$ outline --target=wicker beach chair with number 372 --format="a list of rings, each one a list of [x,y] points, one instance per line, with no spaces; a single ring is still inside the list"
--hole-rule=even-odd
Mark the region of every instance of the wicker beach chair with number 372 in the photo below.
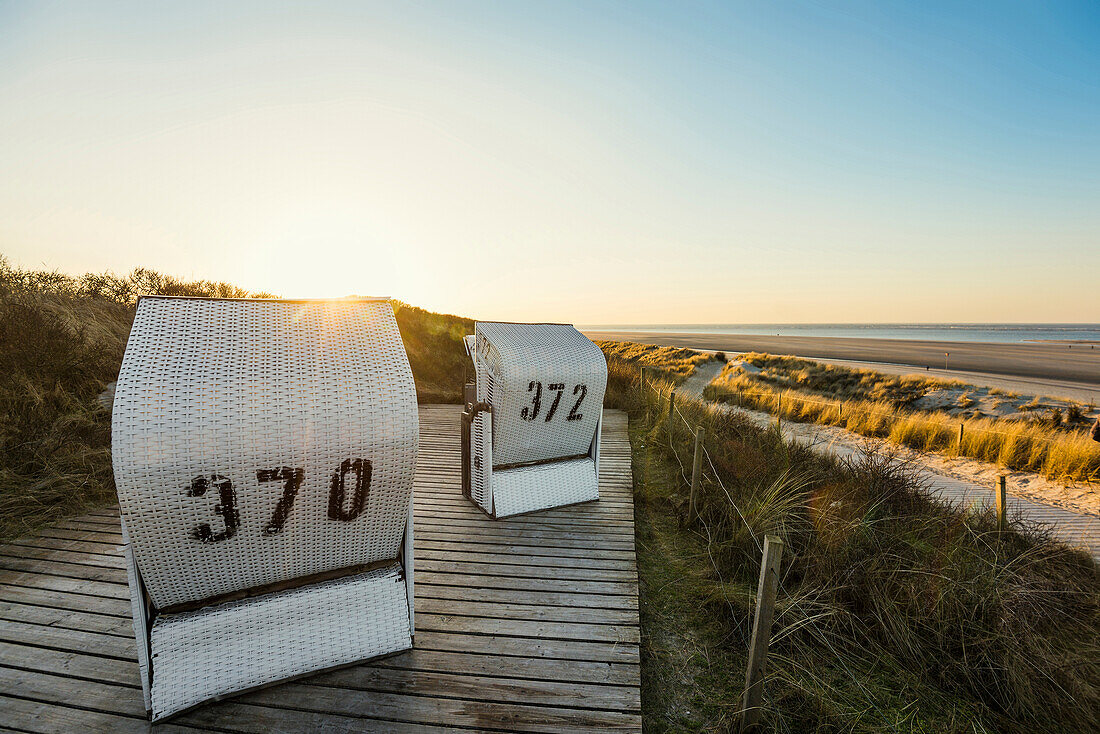
[[[491,516],[497,518],[598,499],[599,442],[607,374],[606,358],[598,347],[569,324],[476,323],[475,334],[466,338],[466,348],[474,363],[475,384],[468,385],[462,431],[464,494]]]
[[[210,699],[412,647],[413,625],[411,492],[418,447],[418,417],[411,371],[389,300],[293,301],[145,297],[140,300],[116,388],[113,422],[113,455],[146,708],[155,721]]]

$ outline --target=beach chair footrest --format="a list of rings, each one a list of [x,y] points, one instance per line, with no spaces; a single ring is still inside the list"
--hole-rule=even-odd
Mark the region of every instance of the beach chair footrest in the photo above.
[[[411,648],[412,644],[406,587],[399,561],[390,565],[352,576],[176,614],[163,614],[155,620],[151,631],[152,719],[156,721],[210,699],[270,684],[278,681]]]
[[[492,476],[492,488],[495,516],[499,518],[598,499],[598,479],[594,460],[590,457],[502,470],[494,470]]]

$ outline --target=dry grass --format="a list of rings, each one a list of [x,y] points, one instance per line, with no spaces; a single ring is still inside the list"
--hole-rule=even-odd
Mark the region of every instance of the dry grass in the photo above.
[[[886,456],[866,455],[860,460],[840,461],[783,441],[777,430],[760,430],[735,413],[677,399],[679,415],[670,427],[666,417],[669,382],[642,393],[634,366],[611,360],[608,404],[630,411],[634,443],[642,604],[649,625],[642,637],[667,644],[643,644],[643,706],[647,726],[654,731],[727,731],[736,719],[763,534],[778,534],[785,542],[781,586],[765,698],[767,731],[1090,732],[1100,729],[1100,584],[1093,559],[1017,522],[1001,536],[989,511],[956,511],[931,500],[906,466]],[[700,496],[700,523],[680,530],[669,519],[683,517],[691,468],[691,426],[704,426],[708,454]],[[668,647],[674,639],[697,648],[687,657]],[[687,680],[684,689],[661,682]],[[708,629],[717,619],[725,634]]]
[[[609,360],[615,360],[632,366],[636,369],[640,367],[645,367],[678,384],[690,376],[698,364],[715,359],[711,355],[689,349],[627,342],[609,341],[597,341],[596,343],[603,351]]]
[[[739,360],[761,369],[753,378],[763,384],[781,388],[798,389],[833,398],[891,402],[897,405],[909,404],[932,390],[945,387],[961,387],[963,383],[913,375],[903,376],[888,375],[872,371],[827,364],[797,357],[753,352],[740,355]],[[729,372],[735,371],[735,365],[731,365]]]
[[[993,418],[953,416],[943,412],[919,411],[905,407],[915,398],[910,397],[918,388],[916,382],[896,382],[876,383],[869,372],[844,391],[846,395],[880,396],[875,398],[824,399],[819,395],[797,387],[803,383],[794,380],[795,389],[783,389],[784,383],[773,383],[759,379],[760,375],[747,375],[733,367],[727,367],[706,390],[707,398],[777,414],[791,420],[839,426],[863,435],[883,438],[922,451],[936,451],[983,460],[1012,469],[1036,472],[1054,479],[1093,482],[1100,481],[1100,447],[1083,433],[1057,430],[1048,423],[998,420]],[[957,438],[960,424],[963,428],[963,442],[959,444]]]
[[[396,301],[394,305],[396,317],[416,383],[418,403],[460,403],[462,399],[462,389],[469,360],[463,344],[463,337],[474,332],[474,320],[456,316],[434,313]]]

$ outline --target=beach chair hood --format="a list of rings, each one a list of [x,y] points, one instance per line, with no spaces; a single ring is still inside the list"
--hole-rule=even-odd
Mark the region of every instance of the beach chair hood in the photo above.
[[[601,350],[572,326],[564,324],[523,324],[478,322],[475,329],[475,351],[488,373],[480,398],[493,405],[493,461],[496,466],[520,464],[587,454],[601,413],[607,377],[606,359]]]

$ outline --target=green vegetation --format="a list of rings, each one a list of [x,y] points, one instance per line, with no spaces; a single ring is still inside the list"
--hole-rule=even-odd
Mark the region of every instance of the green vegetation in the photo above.
[[[463,385],[469,360],[463,344],[463,337],[474,332],[474,320],[456,316],[434,313],[396,301],[393,306],[416,383],[418,403],[461,403]]]
[[[1100,726],[1100,583],[1092,559],[1018,523],[1001,536],[989,512],[958,512],[931,501],[905,467],[887,457],[868,455],[857,461],[839,461],[783,441],[776,430],[762,430],[733,413],[678,399],[678,414],[670,429],[667,419],[668,380],[642,392],[635,365],[611,358],[608,405],[629,411],[634,455],[638,561],[642,592],[643,716],[648,731],[726,731],[737,720],[763,535],[778,534],[785,542],[780,592],[765,691],[765,729],[774,731],[919,732],[1092,732]],[[698,523],[684,527],[694,425],[705,427],[707,449]]]
[[[644,367],[677,384],[682,382],[690,376],[698,364],[712,359],[711,355],[689,349],[628,342],[606,341],[596,341],[609,360],[615,360],[632,366],[636,369]]]
[[[973,408],[975,391],[957,383],[948,383],[917,377],[895,377],[864,370],[851,370],[794,358],[752,353],[744,356],[743,362],[761,370],[748,373],[740,363],[730,363],[705,391],[706,398],[783,415],[785,419],[839,426],[866,436],[878,437],[923,451],[936,451],[979,459],[1013,469],[1037,472],[1056,479],[1094,482],[1100,480],[1100,445],[1090,440],[1083,430],[1062,430],[1065,423],[1062,411],[1054,407],[1039,419],[1021,421],[987,416],[975,409],[951,414],[943,410],[921,410],[918,406],[929,390],[953,386],[959,394],[954,404],[961,410]],[[1039,407],[1038,397],[1018,409],[1029,410]],[[1083,413],[1077,407],[1074,420],[1079,422]],[[963,442],[958,441],[960,424],[963,428]]]
[[[114,499],[110,449],[110,415],[96,398],[116,378],[139,294],[224,297],[271,297],[265,293],[251,293],[230,284],[205,281],[187,282],[145,269],[137,269],[127,276],[96,274],[73,277],[51,272],[19,270],[0,257],[0,371],[6,378],[0,382],[0,539],[31,532],[35,527]],[[472,331],[474,322],[395,303],[395,311],[414,374],[420,402],[460,402],[465,354],[461,335]]]

